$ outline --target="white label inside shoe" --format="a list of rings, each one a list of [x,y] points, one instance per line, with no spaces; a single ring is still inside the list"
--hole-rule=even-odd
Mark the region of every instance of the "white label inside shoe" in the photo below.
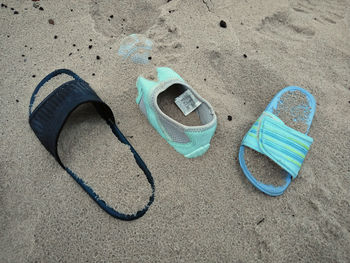
[[[189,89],[179,96],[180,97],[175,98],[175,102],[176,104],[186,117],[188,115],[201,105],[202,101],[201,103],[193,94]]]

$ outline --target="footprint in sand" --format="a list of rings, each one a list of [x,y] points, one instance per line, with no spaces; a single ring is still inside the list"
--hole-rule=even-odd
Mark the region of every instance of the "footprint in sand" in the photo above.
[[[304,13],[307,14],[312,15],[312,19],[315,19],[319,21],[322,21],[333,24],[336,24],[338,20],[340,20],[344,18],[346,10],[349,7],[345,0],[326,0],[322,1],[316,0],[300,0],[292,4],[292,9],[296,12]]]
[[[315,31],[313,29],[311,25],[311,21],[312,20],[308,21],[302,17],[303,12],[297,8],[298,12],[293,8],[295,14],[292,13],[292,11],[287,11],[274,13],[272,16],[268,16],[263,19],[261,25],[257,29],[259,32],[271,35],[273,38],[278,37],[284,39],[295,41],[303,41],[310,39],[315,35]]]
[[[274,94],[282,88],[286,86],[285,80],[272,71],[260,64],[258,61],[250,59],[248,60],[242,56],[236,55],[229,50],[220,52],[212,51],[208,54],[210,63],[213,70],[217,72],[220,77],[225,84],[224,89],[226,94],[234,94],[235,97],[239,97],[243,103],[247,103],[247,107],[250,101],[254,101],[256,107],[251,107],[250,111],[254,111],[257,116],[266,106],[266,101],[271,100],[271,94]],[[266,92],[267,89],[270,92]]]
[[[156,23],[149,31],[149,36],[154,40],[155,44],[155,49],[159,54],[161,56],[168,62],[175,63],[180,56],[183,51],[182,35],[176,23],[163,14],[159,16]]]
[[[114,36],[118,37],[121,35],[129,35],[135,33],[143,33],[155,23],[160,13],[159,7],[165,4],[163,0],[148,1],[130,0],[122,0],[117,2],[108,0],[103,0],[99,1],[93,1],[90,5],[90,14],[95,22],[95,29],[100,32],[109,37]]]
[[[285,11],[276,12],[272,16],[268,16],[263,19],[261,25],[257,28],[258,31],[272,36],[294,41],[304,41],[313,38],[316,32],[313,26],[313,21],[317,21],[324,23],[336,24],[340,20],[344,19],[346,9],[348,8],[345,0],[326,0],[322,1],[314,0],[300,0],[295,3],[291,4],[291,8]]]

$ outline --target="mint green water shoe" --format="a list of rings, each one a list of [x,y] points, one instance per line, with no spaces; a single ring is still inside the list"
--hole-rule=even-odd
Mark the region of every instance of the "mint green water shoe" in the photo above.
[[[205,100],[192,88],[175,72],[171,68],[162,67],[157,69],[158,81],[149,80],[140,76],[137,81],[138,96],[136,101],[140,108],[151,124],[162,137],[178,152],[189,158],[193,158],[203,155],[209,148],[211,140],[215,132],[217,124],[217,118],[211,105]]]

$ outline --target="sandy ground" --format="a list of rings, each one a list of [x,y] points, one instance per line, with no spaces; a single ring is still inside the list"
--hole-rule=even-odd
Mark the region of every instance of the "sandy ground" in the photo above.
[[[0,79],[1,126],[0,141],[0,262],[298,262],[350,262],[350,43],[350,2],[344,0],[216,1],[212,0],[98,1],[38,1],[36,9],[31,1],[0,0]],[[111,107],[120,128],[140,154],[153,174],[156,186],[156,199],[147,214],[137,221],[125,222],[112,218],[96,205],[42,146],[28,124],[28,107],[30,95],[37,84],[47,73],[59,68],[69,68],[84,78]],[[272,198],[256,190],[244,176],[237,160],[240,142],[252,124],[259,116],[276,92],[288,85],[298,85],[310,91],[317,99],[317,110],[309,135],[315,139],[298,177],[281,197]],[[144,205],[151,190],[127,149],[121,145],[88,105],[77,111],[67,123],[60,139],[60,152],[65,163],[96,188],[120,211],[132,212]],[[137,94],[135,83],[138,75],[154,70],[156,66],[172,67],[213,106],[218,116],[218,127],[209,151],[200,158],[186,159],[175,151],[152,128],[135,103]],[[150,65],[137,65],[121,59],[117,53],[121,39],[132,33],[142,33],[155,42]],[[64,79],[57,79],[47,85],[37,98],[42,99]],[[220,20],[227,22],[227,28],[219,27]],[[272,167],[262,166],[261,171]]]

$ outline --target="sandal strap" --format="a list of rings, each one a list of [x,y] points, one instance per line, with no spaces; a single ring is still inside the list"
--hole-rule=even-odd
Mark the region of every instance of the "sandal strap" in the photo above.
[[[285,125],[284,122],[275,115],[269,112],[264,111],[245,136],[242,142],[242,145],[249,147],[267,156],[291,175],[293,179],[297,177],[298,173],[307,154],[313,141],[313,139],[307,135],[291,128]]]
[[[29,124],[40,141],[49,152],[54,156],[56,160],[90,196],[106,212],[116,218],[123,220],[134,220],[144,215],[154,200],[155,187],[153,178],[145,163],[115,124],[115,120],[112,112],[109,106],[102,101],[88,83],[83,80],[77,75],[71,71],[66,69],[60,69],[51,73],[40,82],[34,91],[30,101],[29,112]],[[57,144],[60,133],[65,123],[69,116],[76,108],[85,103],[92,103],[101,117],[106,121],[117,138],[123,143],[129,146],[139,167],[142,169],[152,189],[152,193],[146,206],[134,214],[124,214],[116,211],[112,208],[94,192],[94,190],[89,186],[71,170],[62,163],[57,151]],[[48,81],[59,74],[66,74],[72,76],[74,80],[69,81],[60,86],[47,96],[36,108],[32,113],[32,109],[36,95],[42,86]]]

